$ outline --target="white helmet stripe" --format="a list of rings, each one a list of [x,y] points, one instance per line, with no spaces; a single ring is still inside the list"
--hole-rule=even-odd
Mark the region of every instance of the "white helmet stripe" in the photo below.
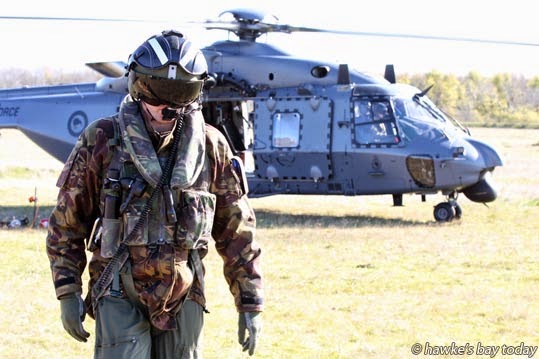
[[[165,53],[158,41],[154,38],[152,38],[148,40],[148,42],[156,54],[162,66],[168,62],[168,58]]]
[[[180,64],[185,70],[188,66],[189,62],[190,62],[194,60],[198,52],[197,48],[193,46],[189,46],[189,47],[185,53],[181,54],[180,59]],[[185,47],[182,47],[182,53],[183,51]]]

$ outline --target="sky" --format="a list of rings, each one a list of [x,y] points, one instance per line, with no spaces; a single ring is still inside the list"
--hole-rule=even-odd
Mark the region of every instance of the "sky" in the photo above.
[[[82,18],[143,19],[151,22],[116,22],[16,20],[0,19],[0,39],[1,43],[0,69],[9,68],[33,69],[46,67],[70,71],[83,70],[86,62],[126,61],[130,53],[150,36],[170,27],[186,33],[202,47],[217,41],[236,37],[221,30],[207,30],[195,23],[210,19],[216,19],[223,11],[240,8],[256,9],[277,16],[279,23],[323,29],[475,38],[539,43],[539,33],[536,28],[536,11],[532,1],[526,0],[501,1],[497,0],[354,0],[334,0],[323,3],[307,0],[275,0],[269,1],[217,0],[177,1],[163,0],[152,2],[101,0],[81,2],[69,0],[20,0],[3,3],[0,12],[2,16],[73,17]],[[460,75],[475,71],[487,76],[497,73],[512,73],[529,77],[539,76],[539,46],[532,47],[395,38],[371,37],[316,33],[267,34],[258,40],[267,42],[297,56],[349,64],[358,70],[381,75],[386,64],[394,64],[397,73],[423,73],[433,70]]]

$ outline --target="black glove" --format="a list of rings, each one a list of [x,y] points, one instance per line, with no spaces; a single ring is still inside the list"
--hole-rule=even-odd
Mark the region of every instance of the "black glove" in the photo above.
[[[81,342],[86,342],[90,335],[83,327],[82,323],[85,317],[85,306],[81,296],[79,293],[73,293],[60,298],[61,313],[61,317],[64,328],[72,337]]]
[[[248,351],[248,352],[251,357],[254,353],[258,337],[262,329],[262,323],[261,312],[239,312],[238,329],[238,340],[244,351]],[[248,332],[248,336],[246,340],[245,338],[246,330]]]

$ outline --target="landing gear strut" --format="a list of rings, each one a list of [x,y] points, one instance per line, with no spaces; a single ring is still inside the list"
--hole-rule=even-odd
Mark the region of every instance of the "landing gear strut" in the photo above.
[[[447,202],[442,202],[436,205],[434,209],[434,217],[437,222],[449,222],[455,219],[460,219],[462,215],[462,210],[457,201],[457,195],[454,191],[453,193],[449,194],[447,198],[448,198]]]

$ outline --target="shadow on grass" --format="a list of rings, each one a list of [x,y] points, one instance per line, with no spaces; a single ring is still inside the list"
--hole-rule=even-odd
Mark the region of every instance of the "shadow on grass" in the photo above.
[[[335,216],[327,215],[305,214],[294,214],[265,210],[256,210],[257,226],[260,228],[271,228],[285,226],[310,228],[325,227],[351,228],[373,226],[387,227],[410,226],[423,226],[431,223],[433,221],[416,221],[406,220],[399,218],[387,218],[359,215]],[[19,206],[0,206],[0,221],[5,222],[14,218],[19,219],[26,218],[32,223],[34,216],[34,209],[33,205]],[[39,206],[37,215],[38,219],[48,218],[54,206]]]
[[[322,227],[361,227],[374,226],[389,227],[425,225],[431,223],[428,221],[414,221],[397,218],[387,218],[368,216],[357,215],[339,216],[308,214],[293,214],[264,210],[255,211],[257,222],[257,227],[262,228],[270,228],[282,226],[305,227],[311,228]]]

